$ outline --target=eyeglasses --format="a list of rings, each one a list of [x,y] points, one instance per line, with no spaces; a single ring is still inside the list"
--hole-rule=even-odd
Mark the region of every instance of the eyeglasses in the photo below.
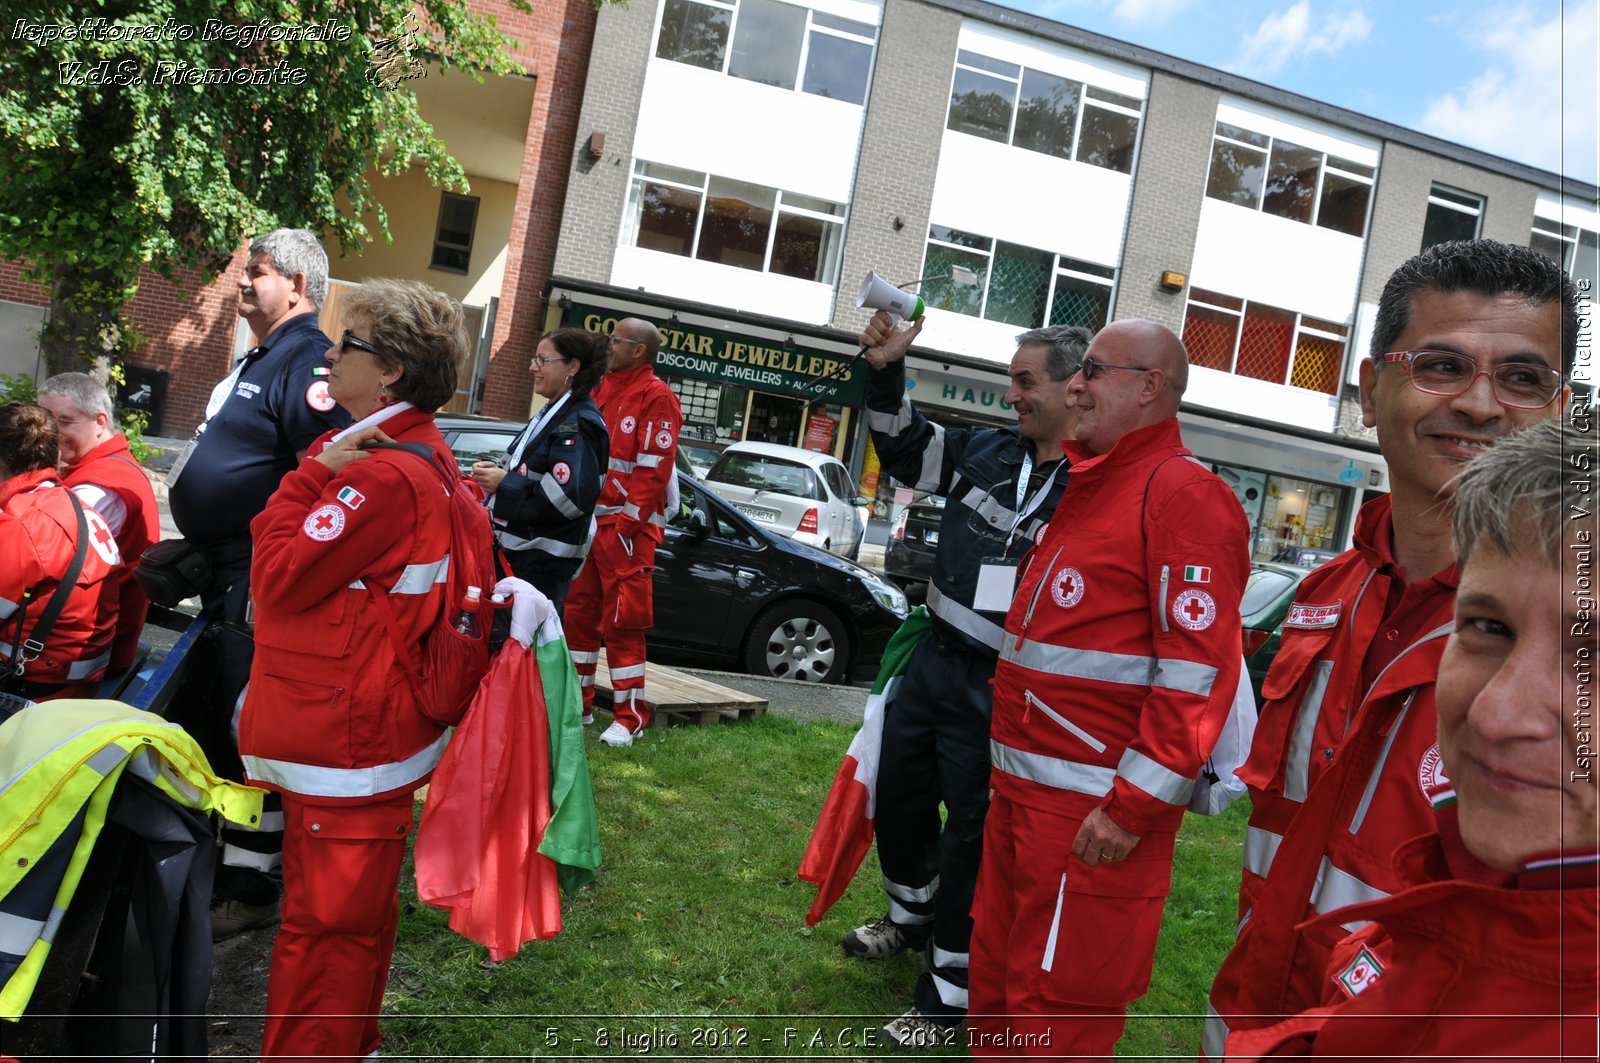
[[[343,332],[339,345],[341,350],[354,349],[366,352],[380,359],[385,359],[385,355],[377,348],[370,343],[355,337],[348,329]]]
[[[1153,368],[1134,365],[1124,365],[1098,362],[1086,356],[1082,361],[1081,370],[1085,381],[1093,381],[1102,371],[1111,369],[1130,370],[1142,372],[1149,371]]]
[[[540,368],[543,368],[554,363],[566,361],[567,359],[562,356],[546,357],[535,355],[532,360],[532,364]]]
[[[1543,364],[1528,362],[1505,362],[1488,369],[1480,368],[1479,363],[1468,356],[1452,352],[1431,350],[1410,350],[1384,353],[1384,361],[1405,363],[1412,386],[1420,392],[1442,396],[1459,396],[1469,390],[1480,376],[1489,376],[1496,399],[1505,406],[1524,409],[1540,409],[1552,402],[1559,394],[1566,379],[1564,374]]]
[[[609,344],[628,343],[638,345],[642,345],[643,341],[640,341],[624,337],[612,335],[609,339]]]

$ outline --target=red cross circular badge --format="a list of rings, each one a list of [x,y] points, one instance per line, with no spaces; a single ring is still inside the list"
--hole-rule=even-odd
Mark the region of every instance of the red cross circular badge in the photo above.
[[[345,513],[341,507],[331,504],[327,504],[320,507],[309,514],[303,525],[303,531],[309,538],[319,541],[327,541],[338,537],[344,529],[346,521]]]
[[[1084,594],[1084,582],[1081,573],[1074,567],[1069,566],[1061,570],[1054,578],[1051,585],[1052,598],[1061,608],[1071,608],[1080,602]]]
[[[622,419],[619,426],[622,432],[630,434],[635,430],[636,424],[636,420],[633,416],[629,415]]]
[[[557,482],[564,485],[569,482],[571,475],[571,470],[569,465],[565,463],[556,463],[551,470],[551,474]]]
[[[95,510],[85,506],[83,512],[88,528],[91,545],[97,554],[107,565],[114,566],[120,564],[121,557],[112,532],[102,516]]]
[[[1445,771],[1439,746],[1436,742],[1420,758],[1418,772],[1418,783],[1425,798],[1430,797],[1430,791],[1439,786],[1450,782]]]
[[[335,401],[330,395],[328,385],[325,380],[316,380],[308,387],[305,396],[307,404],[312,408],[320,412],[328,412],[335,408]]]
[[[1178,594],[1174,599],[1172,611],[1175,620],[1182,626],[1191,630],[1204,630],[1214,622],[1217,612],[1214,600],[1205,591],[1189,588]]]

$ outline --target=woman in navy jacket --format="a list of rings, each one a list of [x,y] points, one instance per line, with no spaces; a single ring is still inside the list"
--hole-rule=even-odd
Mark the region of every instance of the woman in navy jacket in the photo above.
[[[565,327],[542,336],[530,367],[537,393],[547,401],[498,462],[477,462],[471,476],[488,494],[498,540],[509,561],[514,575],[531,583],[561,609],[572,579],[587,553],[594,533],[593,513],[609,461],[608,431],[589,393],[607,371],[609,348],[606,335]]]

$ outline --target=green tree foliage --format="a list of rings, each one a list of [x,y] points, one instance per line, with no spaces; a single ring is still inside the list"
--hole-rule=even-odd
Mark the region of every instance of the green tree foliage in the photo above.
[[[97,357],[119,358],[135,340],[120,314],[146,265],[168,276],[180,265],[220,273],[245,236],[280,226],[301,226],[335,235],[347,250],[373,237],[360,218],[370,213],[385,237],[389,220],[370,187],[369,168],[389,177],[421,164],[432,183],[463,189],[464,173],[417,111],[412,79],[443,68],[504,73],[519,71],[492,20],[469,11],[465,0],[296,0],[106,0],[83,3],[22,0],[7,6],[0,39],[0,257],[22,260],[51,293],[51,314],[39,340],[51,372],[84,368]]]

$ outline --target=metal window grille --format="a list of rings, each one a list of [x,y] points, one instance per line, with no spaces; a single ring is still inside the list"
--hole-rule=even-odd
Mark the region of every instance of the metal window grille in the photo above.
[[[1050,325],[1077,325],[1097,331],[1105,326],[1109,317],[1111,288],[1074,277],[1058,275],[1048,321]]]
[[[1182,336],[1191,364],[1227,372],[1232,370],[1233,357],[1238,335],[1239,317],[1235,314],[1191,302],[1187,313]]]
[[[1234,372],[1238,375],[1279,383],[1286,382],[1289,358],[1292,349],[1296,315],[1291,312],[1252,304],[1248,304],[1240,339]]]
[[[1291,386],[1329,394],[1337,394],[1340,368],[1344,351],[1344,343],[1336,340],[1302,332],[1296,346],[1289,382]]]

